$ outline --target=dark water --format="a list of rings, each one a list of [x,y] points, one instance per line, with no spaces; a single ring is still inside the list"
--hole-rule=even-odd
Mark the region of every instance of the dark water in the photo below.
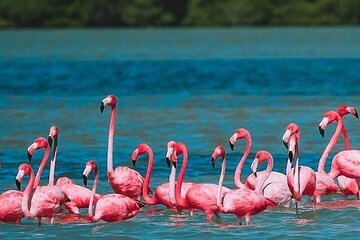
[[[26,161],[25,150],[37,136],[47,136],[49,127],[55,123],[60,129],[60,143],[56,176],[68,175],[79,184],[86,160],[95,159],[100,165],[101,176],[100,193],[107,193],[111,191],[106,179],[106,153],[109,112],[99,113],[99,103],[107,94],[114,94],[118,98],[114,156],[114,165],[131,166],[130,154],[140,142],[148,143],[154,150],[156,159],[152,183],[153,188],[167,180],[168,171],[164,159],[166,143],[171,139],[186,142],[191,157],[185,180],[196,182],[217,182],[219,169],[211,169],[209,158],[215,146],[222,143],[229,154],[226,185],[233,187],[232,174],[244,148],[244,143],[237,144],[235,152],[231,154],[227,141],[237,128],[243,127],[249,129],[253,139],[252,153],[244,170],[245,175],[249,174],[251,161],[255,153],[262,149],[270,151],[275,159],[275,170],[285,172],[286,152],[280,140],[287,124],[294,121],[302,128],[301,157],[302,164],[316,168],[321,154],[335,127],[330,125],[323,140],[317,129],[325,111],[332,110],[343,104],[359,108],[360,66],[360,28],[312,29],[293,28],[275,29],[250,29],[144,30],[90,30],[0,31],[0,133],[1,191],[15,188],[14,179],[19,164]],[[172,239],[195,238],[238,238],[243,237],[277,239],[281,237],[325,239],[338,237],[355,238],[360,221],[358,208],[312,210],[307,198],[302,201],[300,219],[296,218],[294,209],[283,208],[270,210],[253,217],[251,227],[239,227],[234,216],[223,215],[221,224],[208,224],[200,211],[191,217],[174,213],[159,206],[146,208],[130,221],[110,224],[102,222],[91,224],[78,223],[66,224],[58,219],[55,225],[38,227],[34,220],[24,219],[21,225],[0,224],[0,237],[13,237],[93,237],[141,239],[152,237]],[[348,115],[345,120],[354,149],[359,147],[358,120]],[[137,164],[137,170],[145,173],[146,158]],[[40,150],[35,154],[33,163],[36,167],[43,154]],[[341,140],[330,156],[344,148]],[[328,196],[325,201],[341,198],[337,196]],[[41,181],[47,183],[46,170]]]

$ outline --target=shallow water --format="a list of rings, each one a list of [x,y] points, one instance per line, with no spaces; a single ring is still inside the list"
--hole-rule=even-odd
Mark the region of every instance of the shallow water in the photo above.
[[[280,140],[289,122],[297,122],[302,132],[300,149],[302,164],[316,168],[320,156],[336,126],[329,126],[323,140],[318,132],[318,125],[325,111],[332,110],[343,104],[359,108],[360,56],[358,45],[360,38],[360,28],[291,29],[246,29],[146,30],[29,30],[0,32],[0,132],[1,192],[15,188],[14,179],[19,164],[26,161],[25,150],[37,136],[47,136],[49,127],[54,123],[59,127],[60,139],[56,176],[67,175],[81,185],[81,176],[86,160],[93,159],[100,164],[101,182],[98,192],[107,193],[112,192],[106,180],[106,154],[109,111],[100,114],[99,103],[107,94],[114,94],[118,98],[115,140],[114,165],[131,166],[130,154],[139,143],[146,142],[153,148],[156,160],[151,184],[153,188],[167,180],[168,172],[164,159],[166,143],[171,139],[187,143],[190,160],[185,180],[196,182],[217,182],[219,167],[211,168],[210,155],[217,144],[225,145],[228,156],[228,169],[225,184],[233,188],[232,174],[245,146],[241,141],[237,144],[233,153],[228,146],[228,139],[238,127],[248,128],[253,137],[253,149],[244,170],[244,176],[250,174],[250,162],[259,149],[269,150],[275,158],[275,170],[285,172],[286,152]],[[21,225],[0,224],[0,237],[48,238],[53,237],[119,237],[127,239],[141,239],[153,237],[168,239],[199,238],[205,237],[212,239],[242,237],[277,239],[283,237],[316,239],[342,237],[351,238],[359,232],[358,210],[355,203],[343,209],[325,207],[314,211],[306,197],[301,204],[300,217],[296,218],[294,209],[282,208],[269,210],[253,217],[251,226],[238,226],[235,216],[222,215],[220,223],[207,224],[203,214],[198,212],[193,216],[181,215],[158,206],[148,206],[133,219],[118,223],[72,223],[60,216],[54,225],[37,226],[34,220],[24,219]],[[345,122],[354,148],[359,148],[358,119],[347,115]],[[142,157],[135,169],[144,174],[146,167],[146,158]],[[34,155],[32,164],[37,167],[43,153],[39,151]],[[329,158],[344,147],[341,139]],[[338,196],[327,196],[324,201],[342,199]],[[48,171],[44,171],[42,182],[46,183]]]

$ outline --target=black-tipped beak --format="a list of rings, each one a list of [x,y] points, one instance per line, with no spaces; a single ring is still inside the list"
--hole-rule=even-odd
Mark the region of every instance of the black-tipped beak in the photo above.
[[[233,151],[234,147],[234,143],[233,145],[229,140],[229,144],[232,151]]]
[[[87,186],[87,181],[88,177],[85,175],[83,175],[83,180],[84,186]]]
[[[294,155],[292,151],[289,151],[288,156],[288,157],[290,161],[291,164],[293,161],[293,159]]]
[[[174,167],[176,168],[176,162],[171,161]]]
[[[136,160],[132,160],[133,167],[137,166],[136,165]]]
[[[32,156],[27,150],[27,155],[29,162],[31,162]]]
[[[20,192],[21,186],[21,182],[20,181],[16,179],[15,181],[16,183],[17,188]]]
[[[286,141],[282,140],[283,144],[284,145],[287,150],[288,148],[288,146]]]
[[[48,138],[48,142],[50,147],[51,148],[53,140],[52,141],[52,137],[49,136]]]
[[[167,156],[166,158],[166,162],[168,167],[170,168],[171,162],[169,158]]]
[[[211,164],[214,169],[215,167],[215,160],[212,156],[211,160]]]
[[[102,114],[105,107],[103,102],[102,101],[100,107],[100,111]]]
[[[255,172],[253,173],[256,178],[257,176],[257,172]]]
[[[321,127],[320,125],[319,127],[319,131],[322,137],[324,138],[324,132],[325,132]]]
[[[359,117],[356,109],[354,115],[354,116],[359,119]]]

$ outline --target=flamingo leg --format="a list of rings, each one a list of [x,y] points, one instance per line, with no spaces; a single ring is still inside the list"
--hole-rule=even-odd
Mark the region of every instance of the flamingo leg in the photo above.
[[[242,223],[242,216],[238,216],[237,218],[238,218],[239,225],[241,226],[242,225],[241,221]]]
[[[190,209],[189,214],[189,216],[193,216],[194,210],[195,209]]]
[[[41,227],[41,217],[37,217],[39,227],[40,225]]]
[[[51,217],[50,220],[50,224],[53,225],[54,219],[54,217]]]
[[[246,215],[245,216],[246,225],[249,225],[250,224],[250,220],[251,216],[248,214]]]
[[[296,211],[296,217],[299,218],[298,204],[297,200],[295,203]]]

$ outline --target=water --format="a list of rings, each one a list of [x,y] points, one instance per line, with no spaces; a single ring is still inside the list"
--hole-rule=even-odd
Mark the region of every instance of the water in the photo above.
[[[224,145],[228,154],[228,169],[225,184],[233,188],[232,174],[245,146],[243,142],[237,144],[233,153],[228,146],[228,139],[238,127],[248,128],[253,137],[253,149],[244,170],[244,176],[250,174],[250,164],[256,152],[262,149],[270,151],[275,159],[275,170],[285,172],[286,152],[280,140],[288,123],[296,121],[302,130],[301,147],[301,164],[316,168],[320,156],[336,126],[329,126],[323,140],[317,129],[325,111],[332,110],[343,104],[359,108],[360,60],[360,28],[316,28],[312,29],[294,28],[245,28],[241,29],[123,30],[8,30],[0,32],[0,109],[1,117],[0,132],[1,192],[15,188],[14,179],[19,164],[26,161],[25,149],[39,136],[47,136],[49,127],[54,123],[59,127],[60,139],[56,176],[67,175],[81,185],[81,176],[86,160],[93,159],[100,163],[100,193],[112,192],[106,180],[106,154],[109,111],[100,114],[99,103],[107,94],[115,94],[118,99],[118,107],[115,140],[114,165],[131,166],[130,154],[139,143],[146,142],[153,148],[156,160],[151,184],[152,189],[167,180],[168,171],[164,159],[166,143],[171,139],[187,143],[190,160],[185,180],[195,182],[217,182],[219,166],[212,170],[209,159],[214,147],[219,144]],[[194,216],[181,215],[158,206],[148,206],[133,219],[117,223],[66,223],[58,218],[54,225],[37,226],[34,220],[24,219],[21,225],[0,224],[0,237],[5,238],[94,237],[140,239],[152,237],[168,239],[205,238],[212,239],[242,237],[277,239],[283,237],[315,239],[342,237],[351,238],[359,233],[358,208],[312,210],[308,198],[303,198],[300,217],[296,218],[294,209],[280,208],[267,211],[253,217],[251,226],[238,226],[234,216],[224,214],[220,224],[206,222],[204,214],[196,212]],[[345,120],[353,147],[359,148],[358,120],[348,115]],[[142,157],[135,169],[144,174],[146,167],[146,158]],[[37,166],[44,152],[35,152],[32,165]],[[329,157],[344,148],[341,139]],[[45,171],[41,182],[46,183],[49,172]],[[324,200],[342,199],[338,196],[328,196]]]

